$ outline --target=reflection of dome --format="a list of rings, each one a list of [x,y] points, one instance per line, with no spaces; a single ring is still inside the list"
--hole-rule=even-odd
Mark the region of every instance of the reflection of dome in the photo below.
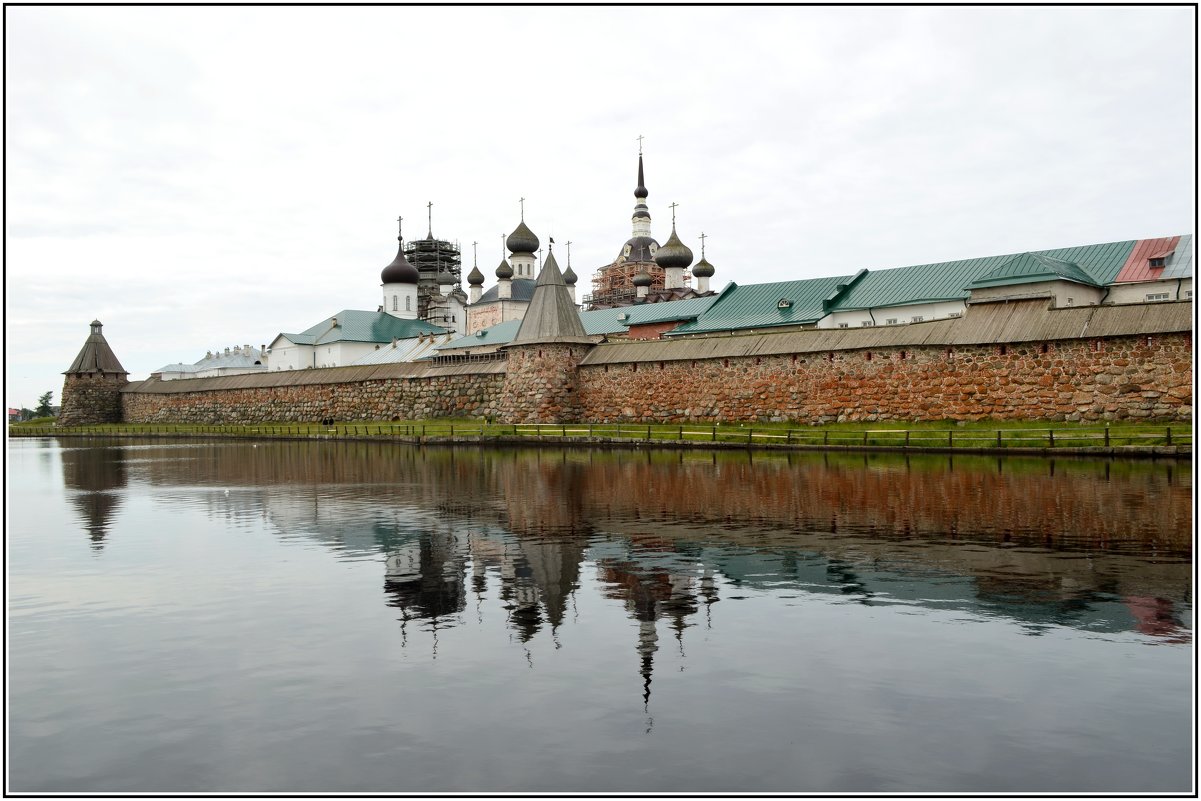
[[[698,277],[712,277],[714,273],[714,268],[707,260],[702,257],[692,269],[692,275]]]
[[[540,243],[538,238],[526,225],[522,219],[517,228],[509,235],[506,241],[507,248],[513,253],[532,253],[538,249]]]
[[[405,259],[403,252],[403,241],[394,260],[384,268],[381,274],[381,283],[386,284],[395,283],[418,284],[419,272],[412,264]]]
[[[473,286],[482,286],[485,280],[484,275],[479,270],[477,266],[473,266],[472,270],[468,276],[468,283]]]
[[[627,240],[617,261],[633,262],[642,261],[653,261],[654,255],[660,245],[650,236],[635,236]]]
[[[637,287],[650,286],[653,280],[651,275],[647,271],[643,270],[635,275],[632,280],[633,285]]]
[[[568,286],[572,286],[576,284],[578,279],[571,267],[569,266],[563,274],[564,281]]]
[[[654,257],[655,262],[662,268],[686,268],[692,263],[693,253],[678,237],[673,225],[672,233],[666,243],[657,250]]]
[[[511,279],[514,273],[513,269],[510,264],[504,258],[496,269],[495,274],[498,279]]]

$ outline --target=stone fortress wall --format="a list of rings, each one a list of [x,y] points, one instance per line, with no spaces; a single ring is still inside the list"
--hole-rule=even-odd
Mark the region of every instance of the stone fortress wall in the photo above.
[[[808,330],[750,335],[561,346],[513,346],[507,359],[451,364],[405,364],[360,368],[336,368],[166,382],[151,380],[127,385],[121,394],[125,422],[241,423],[446,417],[488,418],[506,422],[572,422],[782,421],[995,419],[1062,420],[1192,420],[1192,303],[1047,310],[1044,303],[985,304],[959,319],[885,328]]]

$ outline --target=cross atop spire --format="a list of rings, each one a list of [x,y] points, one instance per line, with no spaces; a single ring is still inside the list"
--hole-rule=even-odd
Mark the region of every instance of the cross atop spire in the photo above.
[[[637,140],[639,143],[639,155],[642,156],[643,152],[642,144],[645,137],[642,135],[637,136]]]
[[[571,263],[570,260],[571,256],[570,255],[570,248],[572,243],[570,240],[566,242],[567,252],[567,265],[569,268]]]
[[[524,203],[525,197],[519,198],[519,202],[521,209],[521,221],[524,221]]]
[[[699,237],[701,241],[702,251],[701,258],[704,259],[704,252],[706,235],[702,232]]]
[[[672,220],[673,230],[675,227],[675,210],[679,203],[674,202],[669,204],[672,211]]]
[[[429,217],[429,233],[427,238],[433,240],[432,231],[432,201],[427,202],[427,206]]]
[[[473,253],[473,267],[477,267],[478,248],[477,250],[478,241],[472,241]]]
[[[403,217],[399,215],[397,219],[398,223],[398,240],[403,240],[402,225]]]

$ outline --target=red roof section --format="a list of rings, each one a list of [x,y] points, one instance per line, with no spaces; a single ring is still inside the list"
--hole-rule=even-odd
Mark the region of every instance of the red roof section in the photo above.
[[[1180,240],[1179,236],[1141,240],[1137,241],[1127,260],[1115,278],[1115,282],[1130,282],[1158,280],[1165,267],[1149,267],[1149,259],[1163,257],[1173,252]]]

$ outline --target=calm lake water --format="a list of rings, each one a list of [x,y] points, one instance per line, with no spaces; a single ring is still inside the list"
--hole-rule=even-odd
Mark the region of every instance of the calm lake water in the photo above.
[[[933,792],[1189,791],[1192,786],[1192,468],[1182,463],[772,453],[431,449],[372,443],[155,441],[96,444],[66,439],[10,441],[7,557],[9,791],[182,792],[662,791]]]

